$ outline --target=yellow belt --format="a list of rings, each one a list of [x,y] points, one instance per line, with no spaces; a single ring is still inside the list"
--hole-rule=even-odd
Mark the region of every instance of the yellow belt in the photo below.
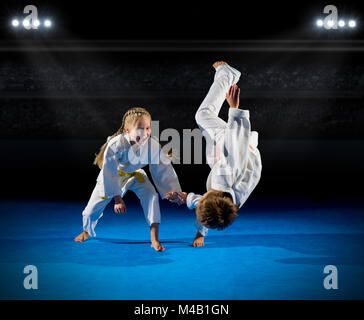
[[[145,179],[142,173],[135,171],[131,173],[126,173],[119,170],[118,171],[118,175],[120,176],[131,177],[135,176],[137,178],[138,182],[143,183],[145,182]]]
[[[135,176],[138,181],[138,182],[142,183],[146,182],[145,181],[144,175],[139,172],[135,171],[131,173],[126,173],[119,170],[118,171],[118,176],[132,177]],[[107,197],[101,197],[101,199],[106,200],[109,198]]]

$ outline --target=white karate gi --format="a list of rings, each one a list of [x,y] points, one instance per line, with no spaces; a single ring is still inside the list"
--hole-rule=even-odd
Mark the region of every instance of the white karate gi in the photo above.
[[[127,190],[133,191],[140,200],[146,220],[149,226],[154,223],[160,223],[160,212],[158,195],[154,187],[148,178],[147,174],[141,168],[148,165],[152,178],[161,197],[165,199],[165,194],[173,190],[181,190],[177,175],[171,164],[170,160],[161,149],[159,143],[153,138],[151,138],[135,152],[131,147],[128,134],[124,133],[116,136],[109,141],[104,153],[103,165],[98,176],[96,185],[86,207],[82,213],[83,217],[83,228],[91,236],[96,236],[95,230],[98,220],[102,217],[104,209],[114,196],[118,195],[123,197]],[[140,182],[138,178],[145,181]]]
[[[251,130],[248,110],[229,108],[229,114],[227,123],[218,117],[219,112],[226,97],[226,94],[231,86],[237,83],[240,77],[240,72],[230,66],[221,65],[216,68],[214,81],[206,97],[199,108],[195,116],[196,121],[206,140],[206,159],[211,168],[206,185],[207,190],[213,189],[230,193],[232,197],[234,204],[241,208],[259,181],[260,179],[262,167],[260,154],[257,148],[258,142],[258,133]],[[202,196],[194,193],[189,193],[186,201],[189,209],[195,209]],[[202,235],[206,236],[208,229],[202,225],[196,220],[195,225]]]

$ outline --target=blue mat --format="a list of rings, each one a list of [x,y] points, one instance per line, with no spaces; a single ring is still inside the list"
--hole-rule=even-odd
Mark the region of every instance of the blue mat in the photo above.
[[[19,201],[4,200],[0,202],[1,221],[0,258],[0,299],[242,299],[364,299],[364,209],[360,206],[354,206],[346,203],[335,206],[316,205],[301,199],[286,201],[267,199],[263,201],[250,199],[248,204],[239,212],[240,216],[232,226],[223,231],[211,230],[203,248],[194,248],[190,245],[195,234],[193,211],[162,202],[162,223],[160,227],[160,239],[166,248],[165,252],[159,253],[150,248],[149,230],[139,204],[132,200],[127,202],[128,212],[125,216],[113,214],[112,205],[108,206],[96,229],[97,237],[84,243],[76,243],[72,240],[82,229],[81,212],[87,202],[45,201]],[[38,290],[26,290],[22,284],[26,275],[23,271],[26,265],[35,265],[38,270]],[[325,275],[322,271],[326,265],[336,265],[338,272],[338,289],[326,290],[323,285]]]

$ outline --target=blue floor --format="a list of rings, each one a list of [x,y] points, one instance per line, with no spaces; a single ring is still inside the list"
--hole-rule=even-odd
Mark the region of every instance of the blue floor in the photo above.
[[[230,299],[364,299],[364,211],[362,206],[346,202],[335,205],[318,205],[301,198],[288,201],[273,199],[257,200],[251,198],[233,225],[224,231],[211,231],[203,248],[190,247],[195,231],[193,225],[193,212],[181,207],[175,207],[163,201],[160,238],[167,251],[158,254],[149,247],[149,231],[138,203],[131,201],[127,202],[128,214],[120,216],[112,213],[112,206],[108,207],[96,230],[97,238],[81,244],[73,242],[73,238],[81,231],[81,213],[86,202],[46,201],[24,201],[2,200],[0,204],[1,219],[0,254],[0,299]],[[38,270],[38,290],[25,290],[23,284],[24,277],[23,270],[26,265],[35,265]],[[338,290],[326,290],[323,286],[324,277],[323,270],[326,265],[335,265],[338,270]]]

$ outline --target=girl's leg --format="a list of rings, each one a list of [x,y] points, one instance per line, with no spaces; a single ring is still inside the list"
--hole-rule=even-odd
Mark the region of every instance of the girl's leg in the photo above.
[[[75,241],[80,242],[87,240],[89,236],[93,237],[96,236],[95,230],[94,230],[97,224],[98,220],[102,217],[104,209],[107,205],[113,198],[104,199],[100,197],[99,186],[97,183],[89,200],[87,205],[82,213],[83,219],[83,232],[79,236],[75,238]]]
[[[151,238],[151,247],[155,249],[157,251],[164,251],[165,249],[162,245],[159,240],[159,223],[154,223],[150,226]]]
[[[146,182],[138,182],[136,178],[134,180],[132,184],[130,185],[129,190],[132,190],[137,196],[140,200],[141,206],[142,206],[145,218],[150,228],[152,247],[157,251],[164,251],[163,247],[159,241],[158,232],[159,234],[159,226],[161,219],[158,194],[152,184],[143,170],[138,171],[143,173]]]

